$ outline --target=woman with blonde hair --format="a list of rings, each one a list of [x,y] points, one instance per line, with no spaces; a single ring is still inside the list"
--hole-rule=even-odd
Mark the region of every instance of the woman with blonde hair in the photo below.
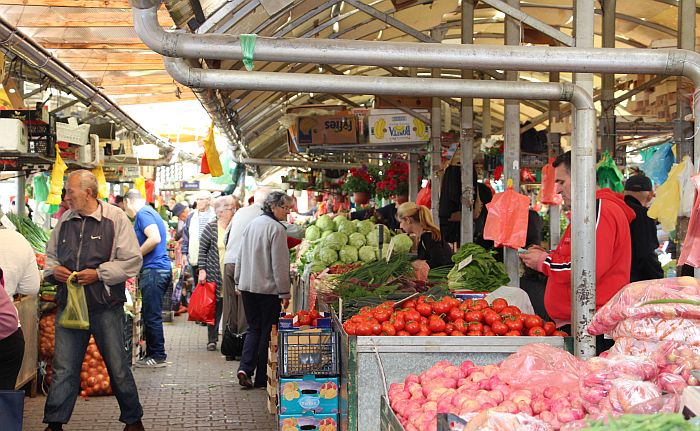
[[[442,239],[440,230],[434,223],[430,211],[427,207],[416,204],[412,202],[407,202],[400,205],[398,208],[396,217],[400,224],[401,229],[408,234],[416,236],[419,240],[418,245],[418,260],[425,260],[430,268],[453,264],[451,258],[453,253],[451,247]]]

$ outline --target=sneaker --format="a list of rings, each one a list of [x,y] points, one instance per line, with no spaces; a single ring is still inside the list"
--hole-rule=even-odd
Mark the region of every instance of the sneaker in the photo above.
[[[237,374],[240,386],[244,387],[245,388],[251,388],[253,387],[253,383],[250,378],[245,371],[241,370],[239,370]]]
[[[145,431],[144,427],[141,420],[138,421],[132,424],[128,424],[124,427],[124,431]]]
[[[149,357],[144,357],[136,362],[133,366],[140,368],[160,368],[168,366],[165,359],[159,360]]]
[[[208,343],[207,346],[207,350],[210,351],[216,351],[216,343]]]

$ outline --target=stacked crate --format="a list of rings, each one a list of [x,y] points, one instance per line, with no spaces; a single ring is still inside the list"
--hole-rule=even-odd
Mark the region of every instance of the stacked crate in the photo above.
[[[339,389],[339,343],[338,334],[332,330],[330,317],[325,316],[317,319],[318,327],[295,328],[291,322],[284,322],[292,319],[280,319],[278,372],[280,376],[278,398],[279,430],[304,429],[316,429],[320,431],[336,431],[338,427]]]
[[[654,117],[659,121],[669,122],[674,120],[677,110],[677,93],[678,79],[668,79],[651,88],[636,95],[627,103],[626,110],[634,115]],[[655,76],[649,75],[629,75],[631,84],[631,89],[639,86],[651,80]],[[693,90],[692,86],[688,80],[682,80],[681,96],[686,98],[692,102]]]
[[[277,327],[273,325],[271,333],[268,353],[267,376],[267,392],[268,396],[267,407],[270,414],[277,414],[279,378],[278,373],[278,334]]]

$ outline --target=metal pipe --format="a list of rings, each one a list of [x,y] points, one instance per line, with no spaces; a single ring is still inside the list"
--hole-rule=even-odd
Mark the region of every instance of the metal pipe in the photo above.
[[[615,78],[614,74],[602,74],[601,97],[601,116],[600,120],[601,138],[601,146],[604,151],[608,151],[614,158],[617,138],[616,136],[615,97]],[[602,11],[603,15],[602,36],[602,44],[604,48],[615,48],[615,22],[616,0],[601,0]]]
[[[439,225],[439,199],[441,188],[441,179],[438,175],[441,168],[441,134],[442,130],[441,123],[441,102],[439,97],[432,97],[431,119],[430,161],[431,197],[431,210],[433,221]],[[444,33],[434,28],[430,33],[431,39],[441,40]],[[431,71],[432,78],[437,79],[441,77],[441,72],[440,68],[433,68]]]
[[[419,170],[418,154],[414,152],[410,152],[408,155],[409,171],[409,193],[408,198],[410,202],[416,202],[418,192],[420,188],[420,184],[418,184]]]
[[[550,225],[550,249],[555,249],[559,244],[561,236],[560,214],[561,208],[559,205],[549,205]],[[560,117],[560,105],[559,101],[550,101],[549,104],[549,113],[548,111],[550,132],[552,125],[555,121],[559,121]],[[548,141],[548,154],[550,157],[560,152],[561,151],[554,152],[551,132]],[[559,72],[553,72],[549,74],[549,82],[560,82],[560,77]]]
[[[473,209],[473,157],[474,135],[474,115],[473,98],[463,97],[461,101],[460,138],[461,158],[461,201],[460,244],[473,242],[474,232]],[[474,14],[475,2],[471,0],[462,0],[462,19],[461,44],[474,44]],[[472,70],[462,70],[462,80],[470,80],[474,78]]]
[[[275,166],[286,167],[307,168],[330,169],[341,169],[346,170],[350,168],[358,168],[362,165],[358,163],[323,162],[300,160],[276,159],[243,158],[241,158],[240,162],[245,165],[258,166]]]

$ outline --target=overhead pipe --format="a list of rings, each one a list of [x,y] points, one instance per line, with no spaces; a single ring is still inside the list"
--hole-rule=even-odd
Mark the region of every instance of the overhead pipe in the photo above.
[[[148,132],[106,96],[90,83],[76,74],[69,68],[29,37],[8,23],[4,18],[0,17],[0,44],[26,62],[35,67],[79,98],[85,103],[95,107],[111,118],[125,127],[136,132],[146,141],[154,144],[171,154],[175,148]]]
[[[241,163],[246,165],[257,166],[274,166],[300,168],[334,169],[341,169],[346,170],[350,168],[361,168],[361,163],[322,162],[302,160],[278,159],[241,158]]]

